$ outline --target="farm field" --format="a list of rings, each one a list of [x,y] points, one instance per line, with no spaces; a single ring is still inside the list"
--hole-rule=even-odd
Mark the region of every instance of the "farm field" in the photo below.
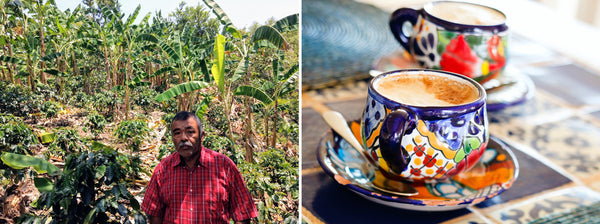
[[[298,218],[299,182],[299,61],[299,14],[277,18],[243,29],[235,28],[227,15],[214,0],[205,0],[198,6],[181,5],[176,11],[152,16],[139,14],[139,8],[130,14],[124,14],[114,1],[89,0],[75,9],[61,10],[51,1],[30,1],[0,0],[0,90],[0,217],[0,223],[147,223],[147,218],[140,206],[152,172],[161,159],[174,152],[169,123],[177,111],[193,111],[201,118],[206,134],[203,145],[232,159],[242,174],[259,212],[256,223],[296,223]]]

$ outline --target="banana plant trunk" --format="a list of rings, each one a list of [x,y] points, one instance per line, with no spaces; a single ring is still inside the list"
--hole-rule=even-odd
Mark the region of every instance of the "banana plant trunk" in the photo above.
[[[15,65],[10,65],[9,63],[8,67],[9,73],[9,78],[11,83],[14,84],[15,84],[14,76],[12,72],[13,70],[16,73],[17,70]],[[10,41],[8,41],[7,46],[10,58],[11,57],[13,57],[13,53],[11,43],[10,45]]]
[[[44,19],[42,14],[40,14],[42,18],[40,18],[40,26],[39,30],[40,38],[40,57],[43,58],[45,57],[45,52],[46,50],[44,38],[45,33],[43,27],[44,27],[43,23]],[[45,63],[46,62],[42,61],[40,63],[40,81],[44,84],[46,84],[46,76],[44,71],[45,67]]]
[[[276,147],[277,129],[277,124],[278,116],[277,118],[278,109],[277,111],[278,103],[278,102],[276,98],[275,99],[274,116],[273,124],[272,129],[273,127],[272,134],[272,140],[271,145],[274,147]]]
[[[105,71],[108,81],[107,79],[108,86],[109,84],[108,88],[110,89],[113,87],[112,84],[112,78],[113,78],[110,71],[110,64],[108,52],[107,47],[106,45],[103,50],[104,50],[104,59]]]
[[[246,123],[245,128],[246,126],[245,135],[246,148],[245,151],[245,157],[247,162],[252,163],[253,161],[253,145],[251,139],[252,135],[253,123],[252,124],[253,117],[253,113],[252,112],[248,97],[243,101],[245,101],[246,111],[247,109]]]
[[[35,92],[35,88],[34,77],[34,71],[30,55],[28,53],[27,56],[27,69],[29,74],[28,77],[28,83],[30,86],[32,92]]]

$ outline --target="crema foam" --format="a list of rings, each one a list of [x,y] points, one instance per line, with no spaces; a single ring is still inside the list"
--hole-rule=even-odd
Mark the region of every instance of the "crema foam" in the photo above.
[[[436,2],[435,4],[431,4],[426,10],[430,14],[441,19],[460,24],[473,25],[496,25],[504,23],[506,18],[502,13],[494,9],[479,5],[456,2]]]
[[[425,73],[412,74],[391,74],[381,78],[373,83],[373,87],[382,95],[392,100],[403,104],[423,107],[430,106],[439,107],[460,105],[469,103],[475,101],[479,98],[479,93],[475,86],[467,81],[457,77]]]

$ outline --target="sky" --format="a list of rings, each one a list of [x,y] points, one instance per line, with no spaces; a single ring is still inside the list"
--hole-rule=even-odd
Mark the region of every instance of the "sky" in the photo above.
[[[292,14],[300,13],[301,7],[301,0],[215,0],[218,5],[222,8],[232,21],[235,27],[239,29],[247,28],[256,22],[262,25],[270,18],[274,18],[278,20]],[[171,12],[175,10],[181,1],[185,1],[187,6],[195,6],[199,4],[208,9],[202,0],[120,0],[121,9],[124,13],[126,18],[133,12],[138,5],[142,5],[136,22],[139,22],[149,11],[153,17],[156,11],[162,11],[162,16],[165,17]],[[82,0],[55,0],[56,4],[58,8],[64,11],[68,8],[74,9]]]

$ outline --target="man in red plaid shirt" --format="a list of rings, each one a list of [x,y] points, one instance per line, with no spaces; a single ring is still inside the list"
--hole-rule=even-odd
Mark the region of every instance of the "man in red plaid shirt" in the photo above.
[[[193,112],[178,112],[170,125],[176,151],[161,161],[155,169],[146,191],[142,205],[142,209],[150,216],[150,223],[229,223],[231,218],[237,223],[250,223],[250,220],[258,215],[254,202],[236,166],[227,156],[203,147],[201,142],[205,134],[199,119]]]

